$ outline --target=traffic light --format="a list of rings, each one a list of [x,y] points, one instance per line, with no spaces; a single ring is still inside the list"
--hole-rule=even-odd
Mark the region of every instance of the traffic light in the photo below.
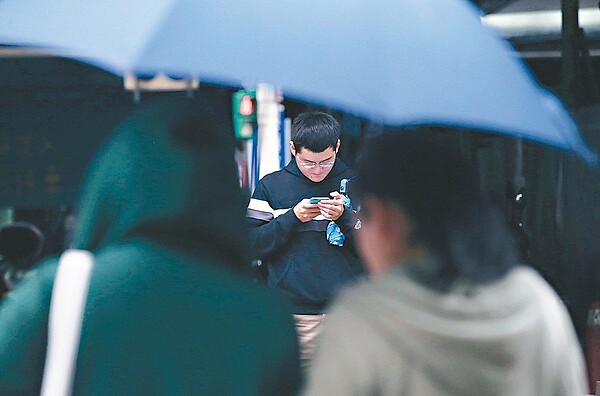
[[[252,139],[257,128],[257,112],[256,91],[240,90],[233,94],[233,120],[235,135],[236,139]]]

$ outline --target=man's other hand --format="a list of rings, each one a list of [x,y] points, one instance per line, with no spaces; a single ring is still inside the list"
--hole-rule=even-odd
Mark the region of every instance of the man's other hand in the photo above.
[[[343,202],[342,197],[340,193],[336,191],[330,193],[333,199],[327,200],[323,200],[317,204],[321,214],[326,218],[330,220],[334,221],[340,218],[343,213],[345,208]]]
[[[321,204],[310,204],[310,198],[305,198],[296,205],[293,209],[296,216],[299,220],[303,222],[307,222],[313,219],[321,213],[321,210],[319,206],[317,206]]]

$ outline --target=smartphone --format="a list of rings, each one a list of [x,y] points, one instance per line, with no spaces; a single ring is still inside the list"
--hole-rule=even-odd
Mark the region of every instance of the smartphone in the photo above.
[[[310,204],[316,204],[323,200],[329,200],[332,198],[328,197],[311,197],[309,201]]]

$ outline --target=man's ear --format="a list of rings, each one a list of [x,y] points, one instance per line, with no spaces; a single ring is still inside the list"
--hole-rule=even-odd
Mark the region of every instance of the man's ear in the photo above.
[[[335,153],[337,154],[341,143],[340,139],[338,139],[336,143],[335,149]]]
[[[290,141],[289,144],[289,146],[292,156],[295,156],[296,154],[296,149],[294,144],[293,141]]]

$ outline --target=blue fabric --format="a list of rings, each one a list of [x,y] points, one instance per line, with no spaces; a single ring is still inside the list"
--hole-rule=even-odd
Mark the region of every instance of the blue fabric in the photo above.
[[[342,195],[342,201],[346,209],[352,210],[353,208],[351,200],[348,196],[344,195]]]
[[[337,224],[332,220],[328,225],[326,230],[326,234],[328,242],[332,245],[337,246],[343,246],[345,241],[346,237]],[[346,210],[353,210],[351,199],[347,195],[342,195],[342,200]]]
[[[331,221],[327,226],[326,233],[327,239],[331,245],[342,247],[346,238],[340,228],[335,222]]]

